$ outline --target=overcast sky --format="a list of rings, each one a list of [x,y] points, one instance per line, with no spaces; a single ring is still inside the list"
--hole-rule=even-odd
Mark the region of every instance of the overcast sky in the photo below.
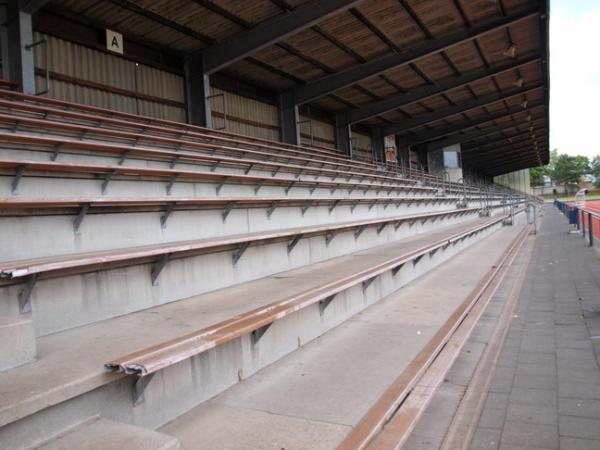
[[[551,0],[550,44],[551,108],[550,149],[557,148],[560,153],[581,154],[591,157],[600,153],[600,0]]]

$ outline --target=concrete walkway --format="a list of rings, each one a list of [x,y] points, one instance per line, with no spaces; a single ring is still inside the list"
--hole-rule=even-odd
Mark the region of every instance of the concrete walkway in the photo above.
[[[459,405],[467,401],[463,397],[468,385],[474,383],[473,371],[460,383],[456,383],[456,367],[452,369],[433,401],[405,449],[456,449],[460,448],[514,450],[527,449],[600,450],[600,367],[598,363],[600,352],[600,260],[580,236],[568,233],[568,222],[554,207],[546,205],[540,231],[533,244],[533,253],[525,272],[525,277],[499,357],[488,388],[481,412],[461,417]],[[475,426],[470,445],[456,445],[456,437],[470,425]],[[471,342],[466,351],[482,354],[475,350],[481,342]],[[439,433],[432,432],[431,424],[437,424]]]
[[[600,449],[600,369],[598,363],[600,348],[600,261],[580,236],[567,234],[568,226],[565,218],[549,204],[545,209],[545,215],[511,326],[501,354],[493,383],[471,447],[475,449],[499,448],[504,449],[535,448],[571,450]]]

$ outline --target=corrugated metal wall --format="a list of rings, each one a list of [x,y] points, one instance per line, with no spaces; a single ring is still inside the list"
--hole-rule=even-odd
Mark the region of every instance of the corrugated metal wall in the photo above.
[[[227,106],[227,121],[225,130],[231,132],[255,137],[268,139],[276,141],[280,139],[280,132],[278,110],[276,106],[261,102],[213,87],[211,87],[211,96],[223,94],[225,95]],[[223,98],[219,96],[211,98],[211,109],[213,112],[213,128],[222,128],[225,124],[223,118]]]
[[[62,39],[36,32],[35,41],[47,39],[48,64],[51,76],[49,97],[138,114],[185,122],[185,93],[184,80],[182,76],[133,62],[118,56],[96,50]],[[213,112],[213,126],[217,129],[223,128],[230,132],[278,141],[280,137],[279,114],[276,106],[211,87],[211,108]],[[335,148],[334,126],[328,123],[311,119],[313,145]],[[362,159],[372,160],[371,137],[354,133],[356,150],[355,155]],[[38,73],[36,79],[38,92],[45,89],[45,71],[44,45],[35,48],[35,60]],[[311,125],[307,122],[300,124],[302,144],[311,145]],[[224,120],[224,106],[221,94],[225,94],[227,105],[227,121]],[[308,121],[309,117],[301,116],[301,121]]]
[[[530,194],[532,190],[530,184],[530,176],[529,169],[523,169],[518,171],[513,172],[494,177],[494,183],[511,188],[524,193]]]
[[[35,40],[47,39],[48,63],[51,74],[49,97],[98,106],[128,112],[179,121],[185,121],[185,98],[183,77],[178,75],[143,65],[64,40],[36,32]],[[45,78],[41,72],[45,69],[44,48],[38,45],[35,50],[35,63],[38,70],[37,83],[38,92],[45,89]]]
[[[300,123],[301,142],[305,145],[313,145],[332,148],[335,148],[335,135],[334,126],[331,124],[304,116],[300,116],[301,125]],[[311,127],[312,129],[312,143],[311,140]]]
[[[357,133],[353,131],[352,134],[354,149],[354,157],[361,160],[368,161],[373,161],[372,142],[371,137],[366,135]]]

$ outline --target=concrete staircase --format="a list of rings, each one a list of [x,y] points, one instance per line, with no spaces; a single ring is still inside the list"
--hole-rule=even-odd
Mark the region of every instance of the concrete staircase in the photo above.
[[[508,210],[516,210],[526,199],[499,188],[456,185],[425,176],[417,179],[384,167],[347,160],[333,151],[289,146],[134,116],[123,117],[80,105],[57,105],[51,101],[1,91],[0,120],[5,130],[0,132],[0,248],[0,335],[4,344],[0,354],[0,448],[178,448],[177,440],[155,430],[316,338],[499,229]]]

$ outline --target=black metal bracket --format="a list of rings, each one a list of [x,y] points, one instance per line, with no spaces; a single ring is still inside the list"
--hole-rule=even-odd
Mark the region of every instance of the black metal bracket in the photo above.
[[[152,373],[142,377],[136,377],[133,387],[133,400],[134,406],[141,404],[145,401],[144,394],[147,387],[153,378],[156,373]]]
[[[210,168],[210,172],[214,172],[217,168],[220,163],[220,161],[218,160],[216,161],[212,164]]]
[[[246,175],[253,169],[254,165],[254,163],[252,163],[245,169],[244,174]]]
[[[179,162],[180,156],[177,156],[170,162],[169,167],[171,169],[173,169],[178,162]]]
[[[369,208],[369,212],[377,203],[377,200],[374,201],[374,202],[370,204],[368,210]]]
[[[356,201],[355,203],[354,201],[350,207],[350,212],[353,213],[355,209],[359,202]]]
[[[216,189],[216,193],[218,196],[222,188],[226,182],[228,178],[226,176],[219,184],[217,184]]]
[[[169,253],[164,253],[166,254],[161,255],[160,259],[153,265],[151,272],[151,281],[152,285],[156,286],[158,283],[157,284],[157,279],[160,274],[168,262],[170,258]]]
[[[300,235],[295,236],[287,245],[287,250],[288,254],[291,253],[291,252],[301,239],[302,239],[303,235],[300,234]]]
[[[262,186],[263,186],[264,182],[265,181],[259,181],[256,185],[254,189],[254,192],[256,195]]]
[[[354,187],[353,187],[349,189],[348,190],[348,195],[351,195],[354,190]]]
[[[90,207],[90,204],[83,204],[80,209],[79,213],[73,221],[73,225],[74,233],[78,235],[79,233],[80,235],[80,227]]]
[[[267,210],[266,212],[267,218],[270,218],[272,214],[277,207],[278,206],[278,202],[277,201],[273,201],[271,205]]]
[[[108,185],[115,173],[113,172],[107,172],[105,176],[101,186],[101,193],[103,196],[106,192]]]
[[[394,231],[397,231],[400,227],[404,221],[402,220],[400,220],[394,223]]]
[[[24,173],[26,165],[19,165],[16,169],[15,173],[15,177],[12,182],[11,185],[11,193],[13,194],[17,193],[17,190],[21,179]]]
[[[374,276],[362,282],[362,286],[363,292],[366,291],[371,284],[377,277],[378,276]]]
[[[339,203],[341,201],[338,199],[337,198],[329,208],[329,212],[331,215],[331,213]]]
[[[294,185],[295,185],[296,181],[292,181],[285,189],[285,194],[287,195]]]
[[[177,177],[177,174],[175,174],[171,176],[168,183],[166,187],[166,193],[167,195],[171,195],[171,193],[172,189]]]
[[[55,150],[53,154],[50,158],[51,161],[56,161],[58,157],[60,152],[65,144],[61,143],[55,146]]]
[[[279,166],[275,168],[276,169],[272,171],[271,174],[272,177],[275,177],[279,171],[280,170],[280,166]]]
[[[379,235],[387,225],[388,223],[389,222],[385,222],[381,224],[380,224],[377,229],[377,234]]]
[[[331,194],[335,193],[336,191],[339,187],[339,185],[335,185],[330,191]]]
[[[319,312],[321,316],[323,316],[326,309],[330,304],[337,294],[334,294],[329,296],[324,299],[319,301]]]
[[[273,323],[273,322],[270,323],[259,328],[251,332],[251,340],[252,346],[256,346],[261,339],[269,328],[270,328]]]
[[[173,211],[175,204],[174,202],[169,202],[171,203],[168,203],[167,207],[164,213],[160,218],[161,228],[165,229],[166,227],[167,221],[169,217]]]
[[[405,263],[402,263],[392,268],[392,276],[398,275],[396,274],[403,268]]]
[[[309,191],[310,194],[312,195],[316,189],[316,185],[315,187],[311,188]]]
[[[419,263],[424,256],[426,254],[422,254],[416,257],[412,260],[413,266],[414,267]]]
[[[30,299],[32,291],[37,281],[37,273],[35,273],[30,276],[21,290],[18,295],[18,300],[20,313],[26,313],[31,311],[31,306]]]
[[[326,246],[328,246],[330,242],[334,239],[337,234],[337,230],[333,230],[326,233],[325,240]]]
[[[225,207],[222,214],[222,220],[224,224],[226,220],[231,211],[233,210],[235,206],[235,202],[229,202]]]
[[[123,165],[123,164],[125,161],[129,152],[129,150],[125,150],[120,156],[120,158],[118,162],[118,165]]]
[[[302,206],[301,211],[302,216],[304,216],[304,215],[308,209],[309,209],[311,205],[311,201],[306,201],[304,205]]]
[[[366,228],[366,226],[364,225],[362,225],[355,231],[354,236],[355,240],[358,239],[358,238]]]
[[[242,256],[248,247],[250,243],[249,241],[243,243],[233,252],[232,256],[233,264],[235,265],[239,260]]]

